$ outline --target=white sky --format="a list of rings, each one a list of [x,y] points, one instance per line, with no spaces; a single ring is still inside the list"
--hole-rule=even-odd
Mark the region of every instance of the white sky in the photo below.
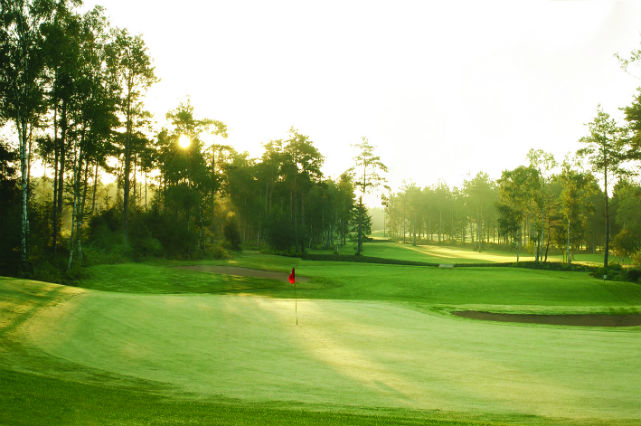
[[[161,81],[149,92],[147,106],[162,126],[165,113],[189,95],[198,116],[221,120],[229,126],[228,143],[257,157],[262,151],[261,144],[271,139],[285,138],[291,125],[310,137],[326,159],[325,174],[335,177],[351,166],[354,150],[350,147],[366,135],[390,170],[389,181],[394,190],[408,180],[424,186],[443,180],[455,186],[482,170],[498,179],[502,170],[525,163],[528,149],[539,148],[554,153],[558,160],[578,147],[577,140],[587,132],[584,124],[594,118],[598,102],[611,114],[622,117],[618,108],[630,104],[638,81],[621,70],[613,53],[627,54],[641,45],[641,2],[594,0],[554,1],[537,0],[479,1],[292,1],[104,0],[85,3],[104,5],[113,24],[143,35]]]

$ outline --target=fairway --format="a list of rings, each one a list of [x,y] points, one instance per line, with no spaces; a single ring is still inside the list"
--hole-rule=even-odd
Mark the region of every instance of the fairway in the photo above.
[[[212,420],[204,423],[238,423],[239,419],[226,417],[217,403],[241,409],[252,423],[412,423],[444,422],[448,424],[493,423],[639,424],[641,409],[641,335],[638,327],[582,327],[490,322],[457,317],[450,313],[458,309],[481,309],[498,312],[545,313],[639,313],[639,285],[595,280],[583,273],[518,270],[507,268],[468,268],[449,270],[421,267],[297,261],[297,271],[311,278],[298,286],[299,326],[295,323],[293,287],[278,280],[213,274],[214,266],[184,269],[173,266],[131,264],[98,266],[82,286],[100,288],[109,276],[128,274],[141,280],[127,291],[127,280],[110,279],[110,292],[1,278],[0,286],[7,299],[3,304],[0,338],[12,344],[0,354],[0,365],[5,371],[32,372],[69,383],[95,383],[98,373],[101,388],[144,390],[181,406],[205,403]],[[232,266],[257,267],[262,263],[284,272],[291,259],[249,253],[222,263]],[[169,277],[199,292],[176,294],[164,279]],[[257,406],[267,411],[258,416],[250,412]],[[298,412],[292,420],[282,413]],[[55,369],[61,361],[68,367]]]
[[[419,244],[415,245],[376,239],[372,242],[365,243],[366,252],[367,256],[411,261],[448,264],[485,263],[513,263],[517,261],[517,257],[514,251],[491,249],[485,249],[481,251],[455,246],[427,244]],[[578,253],[573,256],[573,263],[594,266],[603,265],[603,254],[592,254]],[[518,261],[527,262],[535,261],[535,257],[522,249]],[[548,262],[563,262],[563,255],[549,253]],[[340,250],[340,255],[348,255],[353,254],[353,247],[343,246]],[[631,259],[618,257],[613,259],[622,264],[628,264]],[[327,253],[329,251],[313,250],[312,252]]]

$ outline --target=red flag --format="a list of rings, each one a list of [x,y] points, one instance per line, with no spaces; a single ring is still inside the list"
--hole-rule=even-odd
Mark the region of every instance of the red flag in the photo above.
[[[292,268],[291,274],[289,276],[289,281],[292,286],[295,282],[295,268]]]

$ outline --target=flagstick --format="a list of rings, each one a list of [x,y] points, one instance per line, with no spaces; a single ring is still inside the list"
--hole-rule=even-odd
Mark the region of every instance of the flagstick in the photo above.
[[[295,297],[295,305],[296,321],[296,325],[298,325],[298,318],[297,301],[297,287],[295,282],[294,281]]]

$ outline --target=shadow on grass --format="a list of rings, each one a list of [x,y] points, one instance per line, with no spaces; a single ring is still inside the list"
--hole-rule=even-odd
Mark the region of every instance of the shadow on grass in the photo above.
[[[30,307],[26,312],[19,314],[4,327],[0,328],[0,338],[5,335],[15,330],[15,329],[35,315],[39,310],[57,303],[55,300],[61,293],[65,286],[58,286],[49,290],[43,295],[32,299],[33,301]]]

